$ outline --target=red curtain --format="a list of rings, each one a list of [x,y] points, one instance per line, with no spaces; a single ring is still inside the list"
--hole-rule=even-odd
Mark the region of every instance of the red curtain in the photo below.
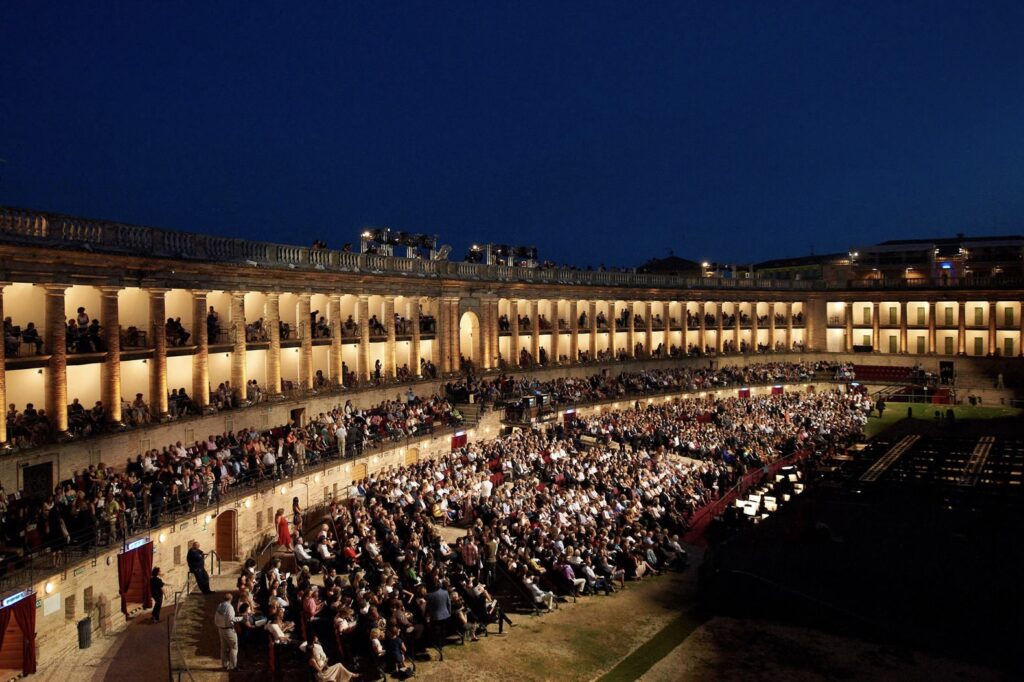
[[[150,542],[137,549],[141,574],[142,584],[143,606],[147,609],[152,608],[153,604],[152,593],[150,579],[152,573],[153,563],[153,544]]]
[[[125,552],[118,556],[119,591],[121,598],[121,610],[126,616],[128,615],[127,596],[131,581],[134,572],[136,559],[135,554],[137,550]]]
[[[0,610],[0,649],[2,647],[8,625],[12,616],[12,608],[4,608]]]
[[[0,609],[0,622],[7,623],[3,619],[3,612],[12,611],[15,618],[23,634],[23,674],[32,674],[36,672],[36,650],[35,646],[36,636],[35,626],[36,614],[35,599],[30,596],[23,599],[9,609]]]

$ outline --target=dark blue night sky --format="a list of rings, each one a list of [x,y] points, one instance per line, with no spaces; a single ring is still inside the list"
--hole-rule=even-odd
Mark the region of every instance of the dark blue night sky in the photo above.
[[[460,255],[472,241],[534,244],[545,258],[584,264],[633,265],[664,253],[729,262],[833,251],[889,238],[1024,233],[1024,5],[1017,3],[872,2],[738,3],[251,2],[187,4],[166,2],[4,2],[0,16],[0,203],[180,229],[306,244],[318,238],[337,248],[367,225],[436,233]]]

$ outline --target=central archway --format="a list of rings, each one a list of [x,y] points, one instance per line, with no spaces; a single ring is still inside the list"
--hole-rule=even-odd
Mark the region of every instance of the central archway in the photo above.
[[[476,367],[481,367],[481,361],[483,357],[482,338],[479,319],[475,312],[467,311],[462,314],[459,324],[459,350],[461,355]]]

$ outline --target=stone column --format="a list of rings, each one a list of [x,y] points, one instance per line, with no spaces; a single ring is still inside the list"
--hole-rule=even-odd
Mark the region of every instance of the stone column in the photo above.
[[[716,351],[718,355],[722,354],[724,345],[724,309],[721,301],[716,302],[717,316]]]
[[[6,339],[3,339],[4,343],[0,343],[0,406],[6,411],[7,402],[6,399],[6,374],[5,370],[6,356]],[[0,445],[5,444],[9,438],[6,429],[6,418],[0,420]],[[3,301],[3,288],[10,283],[0,281],[0,320],[4,320]]]
[[[210,401],[209,378],[209,347],[208,330],[206,321],[207,309],[207,290],[192,290],[193,302],[193,335],[196,345],[196,353],[193,358],[193,375],[192,398],[202,408],[208,408]]]
[[[872,346],[873,352],[878,352],[881,350],[880,337],[880,303],[876,300],[872,305]]]
[[[614,302],[607,302],[607,317],[608,331],[606,332],[608,336],[608,348],[611,353],[613,358],[616,357],[615,341],[616,325]]]
[[[45,290],[46,294],[46,349],[51,354],[48,365],[45,398],[46,411],[55,430],[60,434],[66,433],[68,429],[67,402],[67,378],[66,373],[67,359],[65,305],[65,285],[46,285]]]
[[[908,354],[908,322],[907,318],[908,310],[906,301],[901,301],[900,306],[900,339],[899,343],[900,353],[904,354]]]
[[[384,300],[384,315],[385,319],[384,323],[386,332],[386,341],[383,367],[385,378],[392,380],[397,376],[396,360],[396,340],[395,317],[395,296],[387,296]]]
[[[1018,351],[1018,355],[1024,357],[1024,299],[1022,299],[1019,304],[1019,310],[1018,312],[1019,324]]]
[[[628,357],[633,358],[637,358],[635,349],[636,343],[636,330],[634,312],[634,301],[627,301],[628,315],[627,337],[628,353]]]
[[[431,361],[434,365],[439,373],[443,373],[442,364],[442,354],[441,349],[443,333],[442,316],[442,310],[443,306],[441,302],[442,299],[438,298],[437,313],[435,320],[435,327],[434,338],[431,349]]]
[[[988,355],[992,357],[995,353],[997,345],[997,305],[995,301],[989,301],[988,322]]]
[[[552,314],[550,319],[551,324],[550,341],[551,351],[549,359],[551,364],[559,364],[560,350],[560,343],[561,329],[560,331],[559,299],[551,300],[550,310]]]
[[[588,321],[590,333],[589,344],[589,348],[591,360],[596,360],[597,352],[597,301],[589,301],[588,311],[589,317]]]
[[[706,321],[705,317],[706,311],[706,303],[702,301],[698,303],[699,326],[699,337],[698,342],[700,355],[704,353],[706,349]]]
[[[531,325],[531,355],[534,363],[539,363],[540,338],[539,321],[539,301],[534,299],[529,302],[529,313]]]
[[[357,374],[360,384],[368,381],[371,373],[370,356],[369,296],[364,294],[358,296],[357,305],[357,313],[360,334],[358,351]]]
[[[478,369],[485,370],[490,369],[491,363],[490,307],[489,301],[481,298],[479,312],[479,323],[480,343],[478,344],[481,349],[481,355]]]
[[[267,383],[266,392],[272,398],[277,398],[282,396],[281,367],[280,309],[280,292],[269,292],[266,297],[265,319],[269,338],[269,347],[267,353],[266,367]]]
[[[651,301],[646,301],[644,310],[645,320],[645,345],[646,357],[650,357],[654,349],[653,313],[653,305]]]
[[[740,352],[741,332],[741,310],[740,305],[737,301],[733,306],[735,320],[734,318],[733,340],[735,352]]]
[[[852,352],[853,348],[853,303],[848,301],[849,302],[845,302],[845,347],[846,352]]]
[[[577,300],[573,299],[568,304],[569,325],[570,339],[569,343],[570,345],[568,356],[569,356],[569,365],[578,363],[579,342],[578,338],[579,332],[579,323],[578,304]],[[1024,311],[1024,305],[1022,305],[1022,311]],[[1021,317],[1024,318],[1024,312]]]
[[[775,352],[776,334],[776,303],[771,301],[768,305],[768,346],[769,352]]]
[[[310,391],[313,386],[313,352],[312,348],[313,334],[313,326],[311,322],[311,293],[305,292],[298,296],[298,326],[300,337],[299,370],[299,387],[304,391]]]
[[[100,287],[101,295],[101,308],[100,315],[103,327],[106,356],[101,369],[101,400],[106,409],[110,421],[119,424],[122,420],[120,329],[118,299],[119,287]],[[150,332],[155,334],[155,329]],[[86,406],[87,410],[92,406]]]
[[[411,329],[411,338],[409,362],[411,375],[418,377],[421,376],[420,369],[420,351],[421,340],[420,321],[419,300],[419,296],[415,296],[410,299],[410,309],[409,317]]]
[[[456,373],[461,370],[460,325],[459,312],[458,314],[459,299],[456,297],[448,297],[447,302],[449,309],[448,321],[449,321],[448,333],[449,337],[450,367],[450,371]]]
[[[492,361],[492,367],[499,367],[498,356],[500,352],[500,337],[498,324],[499,316],[499,301],[495,297],[490,304],[491,310],[490,321],[490,325]]]
[[[688,349],[688,309],[686,301],[680,301],[680,305],[679,309],[680,313],[680,320],[681,342],[680,346],[681,352],[685,355]]]
[[[231,292],[230,311],[230,320],[233,337],[233,347],[231,361],[231,375],[232,391],[240,404],[247,400],[247,373],[246,358],[247,346],[245,330],[246,324],[244,310],[244,292]]]
[[[518,301],[515,299],[510,299],[509,318],[511,332],[510,345],[510,363],[514,368],[519,366],[520,353],[519,342],[519,326]]]
[[[328,313],[331,337],[329,353],[329,373],[333,382],[340,386],[344,386],[344,379],[342,375],[342,344],[341,297],[337,294],[330,294],[328,302]]]
[[[936,329],[937,325],[936,316],[937,313],[935,301],[929,301],[928,306],[928,353],[933,355],[937,353],[937,336]]]
[[[960,301],[958,304],[958,342],[957,346],[959,355],[966,355],[966,305],[964,301]]]
[[[749,350],[752,352],[757,352],[759,327],[758,316],[758,303],[755,301],[751,303],[751,337]]]
[[[786,305],[786,351],[792,351],[794,339],[793,334],[793,309],[794,307],[793,302],[787,302]],[[804,347],[808,347],[806,343]]]
[[[150,370],[150,409],[156,419],[164,422],[169,418],[168,409],[168,382],[166,324],[166,289],[150,289],[150,325],[153,338],[154,356],[154,364]]]

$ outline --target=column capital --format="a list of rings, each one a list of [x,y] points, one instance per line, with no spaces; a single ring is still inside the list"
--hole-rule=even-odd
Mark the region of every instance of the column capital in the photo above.
[[[313,294],[307,291],[306,292],[302,292],[297,295],[300,301],[305,302],[310,301]]]
[[[122,291],[122,287],[113,285],[103,285],[97,287],[103,296],[113,296],[115,297]]]
[[[280,300],[281,293],[277,291],[270,291],[265,294],[268,300]]]
[[[188,289],[189,293],[195,297],[198,296],[207,296],[211,290],[207,289]]]
[[[168,288],[148,288],[147,286],[146,290],[151,297],[156,296],[164,296],[172,290]]]
[[[249,292],[241,291],[231,291],[230,294],[232,301],[238,300],[242,300],[244,303],[244,297]]]
[[[63,284],[54,284],[50,283],[48,284],[36,285],[42,287],[46,295],[51,296],[59,295],[63,296],[71,285]]]

